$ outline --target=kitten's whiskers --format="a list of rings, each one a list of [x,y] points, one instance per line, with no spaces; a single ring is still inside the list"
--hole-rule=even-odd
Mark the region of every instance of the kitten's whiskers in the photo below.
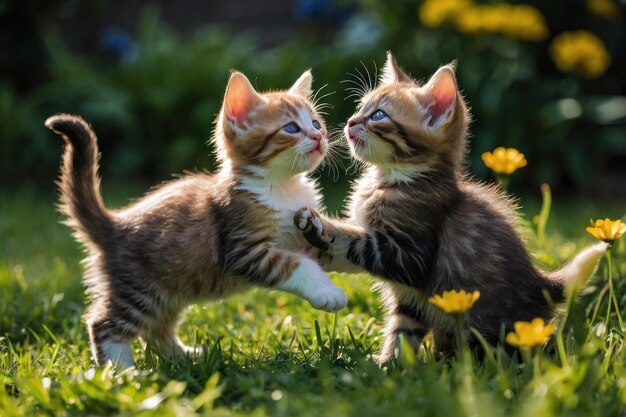
[[[335,91],[331,91],[325,94],[319,95],[324,88],[328,86],[328,84],[324,85],[317,90],[312,98],[313,105],[313,109],[318,113],[322,115],[327,115],[326,109],[332,109],[335,107],[329,103],[321,103],[320,101],[325,98],[330,96],[335,93]]]

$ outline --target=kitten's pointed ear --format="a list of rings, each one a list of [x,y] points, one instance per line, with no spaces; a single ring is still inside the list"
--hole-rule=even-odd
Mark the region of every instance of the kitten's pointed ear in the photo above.
[[[447,65],[440,68],[431,78],[423,88],[426,90],[427,104],[427,114],[428,112],[427,122],[430,127],[439,126],[448,120],[452,116],[458,94],[458,90],[453,65]]]
[[[312,88],[312,83],[313,79],[312,74],[310,69],[302,74],[295,82],[288,91],[293,94],[297,95],[307,100],[313,93]]]
[[[223,107],[228,121],[242,128],[249,113],[257,107],[263,102],[263,98],[257,93],[245,75],[239,72],[233,72],[230,77],[226,90]]]
[[[387,53],[387,59],[382,71],[380,79],[380,84],[384,85],[402,82],[413,82],[412,78],[405,73],[398,65],[394,57],[389,50]]]

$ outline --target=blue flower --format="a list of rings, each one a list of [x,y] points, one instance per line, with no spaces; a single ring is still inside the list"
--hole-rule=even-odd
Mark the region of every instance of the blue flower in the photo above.
[[[113,56],[122,61],[131,61],[135,59],[137,55],[137,46],[133,37],[127,32],[118,28],[111,27],[106,29],[100,37],[100,46],[104,52]]]
[[[351,16],[355,9],[351,4],[338,4],[333,0],[297,0],[294,10],[295,16],[301,20],[318,20],[331,21],[341,25]]]

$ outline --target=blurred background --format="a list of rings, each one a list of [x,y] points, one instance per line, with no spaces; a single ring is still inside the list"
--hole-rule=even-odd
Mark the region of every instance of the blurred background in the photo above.
[[[43,120],[59,111],[80,114],[93,125],[101,141],[103,188],[137,183],[139,191],[182,170],[214,167],[212,151],[207,143],[231,67],[244,71],[259,90],[286,88],[307,68],[313,68],[316,90],[326,85],[319,95],[333,93],[322,100],[334,105],[325,119],[331,127],[344,123],[355,108],[345,79],[374,78],[384,62],[386,49],[394,52],[400,64],[417,79],[428,77],[441,65],[457,59],[459,84],[472,110],[470,171],[478,177],[490,179],[479,155],[498,146],[515,147],[525,154],[529,164],[513,176],[511,190],[517,193],[537,195],[540,183],[551,183],[554,194],[578,198],[617,199],[626,197],[626,0],[481,1],[477,0],[356,0],[180,1],[129,0],[0,0],[0,186],[11,193],[22,188],[52,190],[62,148],[60,139],[43,127]],[[332,210],[339,209],[353,173],[342,168],[338,179],[327,169],[320,174]]]

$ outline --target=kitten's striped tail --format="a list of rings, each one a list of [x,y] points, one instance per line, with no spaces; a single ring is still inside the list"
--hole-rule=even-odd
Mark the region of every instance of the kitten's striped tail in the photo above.
[[[581,252],[569,263],[562,268],[550,274],[550,278],[560,280],[563,284],[565,296],[584,287],[587,281],[594,272],[600,259],[607,249],[607,243],[601,242],[594,245],[589,246]]]
[[[114,228],[114,222],[111,215],[104,206],[100,192],[100,180],[98,176],[98,165],[99,153],[95,134],[89,125],[80,117],[64,114],[60,114],[48,118],[44,125],[64,138],[66,145],[62,160],[61,173],[58,183],[61,195],[60,210],[69,217],[68,224],[74,229],[81,240],[88,240],[98,245],[102,245],[110,238]]]

